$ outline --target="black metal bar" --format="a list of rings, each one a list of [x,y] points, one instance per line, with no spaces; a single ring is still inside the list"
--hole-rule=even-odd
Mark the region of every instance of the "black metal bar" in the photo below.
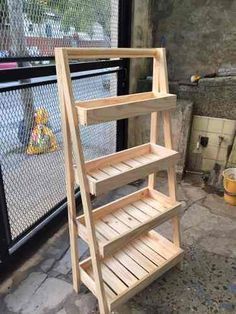
[[[24,80],[38,77],[42,77],[56,75],[56,70],[55,65],[51,65],[45,66],[39,66],[19,68],[8,69],[4,70],[0,70],[0,83],[12,82],[13,81]],[[86,71],[94,70],[99,69],[117,67],[122,67],[124,63],[124,60],[108,60],[89,62],[74,63],[70,64],[70,69],[71,73]]]
[[[65,197],[65,198],[58,203],[58,204],[53,207],[44,215],[34,223],[22,233],[12,241],[11,241],[9,249],[10,253],[14,252],[17,248],[18,248],[37,232],[40,228],[41,230],[45,224],[46,219],[48,222],[56,216],[60,214],[63,210],[67,209],[67,197]],[[80,189],[78,188],[75,190],[76,206],[78,206],[81,204],[81,200]]]
[[[2,92],[6,92],[14,90],[18,90],[21,89],[34,87],[38,86],[42,86],[50,84],[54,84],[57,83],[57,79],[46,79],[46,78],[36,82],[25,83],[19,84],[19,83],[8,85],[10,86],[0,86],[0,93]],[[76,80],[93,77],[100,76],[113,73],[117,73],[124,70],[125,69],[120,68],[119,69],[107,71],[105,71],[93,73],[83,75],[79,75],[73,76],[71,78],[72,80]]]
[[[35,57],[29,56],[25,57],[27,56],[23,57],[4,57],[0,58],[0,63],[11,62],[17,62],[38,61],[53,60],[56,58],[53,56],[41,56]]]
[[[131,32],[132,0],[128,1],[124,0],[119,0],[119,20],[118,43],[118,47],[130,47],[131,41]],[[119,151],[127,148],[128,144],[128,119],[117,120],[117,143],[116,147],[117,151]],[[125,59],[124,64],[125,72],[118,72],[118,95],[124,95],[129,93],[129,68],[130,64],[129,59]]]
[[[1,164],[0,166],[0,263],[4,262],[4,260],[8,257],[9,253],[8,249],[11,239],[9,220],[7,209],[6,199],[5,194],[4,187],[4,183],[2,175]]]

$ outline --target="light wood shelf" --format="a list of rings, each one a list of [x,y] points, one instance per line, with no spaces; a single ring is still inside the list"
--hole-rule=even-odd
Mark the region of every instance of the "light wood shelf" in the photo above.
[[[159,93],[155,94],[152,92],[145,93],[133,94],[123,96],[119,96],[101,99],[85,101],[76,101],[76,107],[78,114],[78,120],[81,125],[89,125],[109,121],[122,119],[137,116],[144,115],[152,112],[156,112],[166,110],[174,109],[176,106],[176,95],[169,94],[165,93]]]
[[[176,181],[175,166],[180,154],[172,149],[172,136],[170,111],[176,107],[176,96],[169,94],[166,58],[164,48],[145,49],[103,49],[56,48],[55,53],[62,122],[66,176],[70,245],[72,268],[73,288],[78,293],[82,281],[97,298],[101,314],[107,314],[120,304],[126,301],[172,267],[180,264],[183,257],[183,251],[180,247],[181,243],[179,217],[180,204],[176,199]],[[86,101],[75,101],[70,74],[69,60],[92,58],[153,58],[153,79],[152,92]],[[79,125],[87,125],[132,117],[150,113],[150,143],[142,145],[85,162]],[[148,182],[147,187],[93,210],[91,200],[91,194],[99,195],[148,175]],[[156,191],[156,172],[166,168],[168,177],[168,196]],[[173,229],[172,242],[160,235],[153,229],[167,220],[171,220]],[[79,254],[77,240],[78,235],[88,243],[90,254],[89,258],[79,263]],[[79,185],[84,212],[82,216],[76,217],[75,184]],[[160,116],[163,120],[163,131],[165,147],[157,145],[159,136]]]
[[[181,204],[175,200],[175,202],[165,195],[157,191],[146,188],[138,191],[99,208],[93,211],[93,217],[100,253],[102,257],[107,256],[123,246],[124,243],[128,243],[146,231],[150,230],[166,221],[167,220],[177,215]],[[84,215],[82,215],[77,218],[79,236],[85,241],[88,242],[88,233],[86,227]]]
[[[148,143],[143,145],[142,145],[116,153],[92,160],[85,163],[85,167],[89,184],[90,193],[94,195],[99,195],[146,176],[151,173],[164,169],[171,164],[175,164],[179,157],[179,153],[175,151],[155,144]],[[75,166],[75,179],[78,185],[79,183],[78,172]]]
[[[153,230],[148,232],[126,245],[114,254],[101,260],[101,268],[106,297],[108,301],[109,310],[111,311],[120,304],[123,303],[132,297],[169,269],[177,264],[181,261],[183,254],[183,250],[178,247],[168,240]],[[80,263],[81,271],[81,278],[83,282],[92,292],[97,297],[96,291],[92,267],[90,258]]]

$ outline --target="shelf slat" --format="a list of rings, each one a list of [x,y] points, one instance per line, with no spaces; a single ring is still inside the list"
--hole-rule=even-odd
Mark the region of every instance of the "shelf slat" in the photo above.
[[[90,191],[91,194],[98,195],[102,194],[136,180],[144,177],[151,173],[164,169],[175,164],[179,156],[177,152],[157,145],[149,143],[129,149],[113,154],[86,162],[85,164]],[[75,180],[79,186],[78,175],[75,167]]]
[[[125,246],[121,250],[110,256],[101,260],[102,276],[106,295],[108,299],[108,303],[110,311],[120,304],[124,302],[143,289],[169,269],[180,262],[183,256],[183,250],[156,232],[152,230]],[[81,271],[81,278],[83,282],[92,292],[96,296],[95,286],[93,278],[91,260],[87,259],[86,261],[80,263]],[[168,254],[163,254],[163,246],[167,252],[168,250]]]
[[[114,120],[118,120],[151,113],[165,110],[170,110],[176,108],[176,95],[161,93],[155,94],[152,92],[147,92],[145,93],[133,94],[122,96],[117,96],[113,97],[94,100],[82,101],[76,101],[75,103],[78,115],[78,120],[81,125],[88,125],[110,121]]]
[[[158,192],[144,188],[144,189],[110,203],[93,211],[93,218],[99,247],[100,255],[104,257],[117,251],[123,244],[133,240],[145,232],[152,229],[158,225],[178,214],[178,211],[181,204],[178,202],[173,202],[168,198],[167,202],[163,194],[164,202],[161,196],[162,194]],[[87,241],[88,237],[85,222],[84,215],[77,218],[79,236]],[[150,245],[152,240],[150,237]]]

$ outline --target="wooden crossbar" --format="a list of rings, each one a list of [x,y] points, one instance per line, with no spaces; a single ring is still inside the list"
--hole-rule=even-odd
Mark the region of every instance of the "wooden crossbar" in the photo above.
[[[75,48],[55,48],[55,52],[62,49],[65,53],[66,52],[69,59],[82,59],[82,58],[86,59],[107,58],[157,58],[159,54],[158,49],[154,48],[155,49],[146,49],[124,48],[79,48],[81,49]]]

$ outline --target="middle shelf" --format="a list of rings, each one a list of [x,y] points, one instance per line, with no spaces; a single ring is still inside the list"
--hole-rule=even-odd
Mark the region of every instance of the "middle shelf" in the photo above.
[[[96,209],[92,212],[100,253],[102,257],[104,257],[114,252],[125,244],[139,236],[144,232],[154,228],[177,214],[181,204],[179,202],[173,201],[167,196],[155,190],[147,188],[143,189]],[[77,217],[78,231],[79,235],[84,241],[88,242],[88,235],[85,223],[85,218],[84,215]]]
[[[175,164],[179,157],[179,153],[175,151],[155,144],[149,143],[128,149],[92,160],[85,163],[85,166],[91,194],[96,195],[104,193],[139,179]],[[76,167],[74,167],[75,179],[76,182],[79,186],[79,181]]]

